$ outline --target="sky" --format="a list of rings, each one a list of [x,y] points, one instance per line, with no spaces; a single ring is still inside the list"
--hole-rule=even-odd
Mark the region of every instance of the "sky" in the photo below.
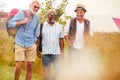
[[[30,1],[32,0],[4,0],[4,1],[6,5],[4,10],[5,12],[9,12],[12,8],[24,9],[28,9],[29,7]]]
[[[116,11],[109,12],[115,7],[115,8],[119,8],[120,8],[120,6],[117,5],[120,5],[120,0],[67,0],[69,1],[69,5],[68,3],[66,10],[66,13],[70,15],[74,15],[74,10],[77,2],[80,2],[86,6],[87,11],[87,15],[96,15],[101,14],[99,15],[106,14],[110,14],[108,13],[119,15],[120,13],[120,9],[119,11],[116,9]],[[30,5],[31,0],[2,0],[4,1],[6,5],[4,11],[8,11],[7,12],[11,10],[12,8],[27,9],[29,8],[29,3]],[[59,5],[57,4],[61,2],[61,0],[57,0],[57,3],[54,5]],[[39,0],[40,2],[44,2],[44,0]]]

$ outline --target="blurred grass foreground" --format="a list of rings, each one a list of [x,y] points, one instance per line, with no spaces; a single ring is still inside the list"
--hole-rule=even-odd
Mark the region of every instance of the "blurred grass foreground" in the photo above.
[[[102,33],[96,32],[92,39],[91,38],[90,43],[89,45],[94,49],[95,49],[99,50],[99,54],[100,54],[102,59],[101,61],[105,67],[102,75],[100,79],[98,80],[120,80],[120,34],[119,32],[107,33]],[[1,30],[0,33],[0,80],[13,80],[14,70],[15,63],[14,60],[14,55],[13,51],[14,43],[13,38],[8,36],[9,35],[5,32],[7,31]],[[37,61],[34,63],[33,68],[33,76],[32,80],[42,80],[42,70],[41,59],[37,58]],[[20,80],[24,80],[25,78],[25,68],[24,66]],[[67,46],[66,43],[65,46]],[[65,79],[67,80],[67,78]]]

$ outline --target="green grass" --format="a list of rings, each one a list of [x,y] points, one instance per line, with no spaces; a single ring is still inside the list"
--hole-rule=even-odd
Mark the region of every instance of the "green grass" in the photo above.
[[[14,73],[14,67],[7,66],[1,65],[0,66],[0,80],[15,80],[13,79]],[[33,74],[32,76],[32,80],[42,80],[42,78],[36,74]],[[25,80],[25,71],[23,69],[20,77],[20,80]]]

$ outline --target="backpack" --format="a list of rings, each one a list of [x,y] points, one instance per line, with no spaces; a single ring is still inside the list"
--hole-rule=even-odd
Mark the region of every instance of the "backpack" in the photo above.
[[[40,39],[38,47],[39,45],[39,51],[42,52],[42,34],[43,22],[40,26],[40,33],[39,37]]]
[[[70,28],[69,33],[70,36],[69,36],[72,43],[73,43],[74,39],[75,39],[76,31],[76,27],[77,21],[76,23],[76,18],[72,18],[70,22],[70,26],[69,24]],[[90,25],[90,21],[86,19],[84,19],[84,32],[85,44],[89,43],[88,42],[87,40],[89,37],[89,31]]]
[[[9,20],[13,18],[20,10],[15,8],[11,10],[6,19],[6,26],[7,32],[9,35],[10,37],[10,35],[14,37],[16,34],[18,30],[18,28],[16,27],[10,27],[9,29],[8,24]],[[26,10],[23,10],[24,13],[27,18],[28,16],[28,14]]]

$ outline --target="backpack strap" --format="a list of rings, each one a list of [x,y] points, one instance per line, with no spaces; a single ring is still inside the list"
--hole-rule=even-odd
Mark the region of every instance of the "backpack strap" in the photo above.
[[[40,28],[40,32],[37,42],[38,42],[37,49],[38,50],[41,52],[42,52],[42,32],[43,24],[42,22],[39,26]]]
[[[40,26],[40,33],[39,37],[42,37],[42,33],[43,23],[41,23]]]
[[[26,17],[28,17],[28,13],[27,10],[23,10],[24,13]]]

